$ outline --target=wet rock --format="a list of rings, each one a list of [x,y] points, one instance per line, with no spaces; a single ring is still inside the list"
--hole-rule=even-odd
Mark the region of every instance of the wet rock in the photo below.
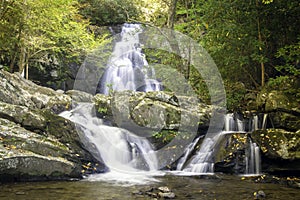
[[[113,112],[112,114],[111,99],[113,99],[109,96],[102,94],[98,94],[94,96],[92,100],[94,102],[96,110],[97,110],[97,116],[106,119],[112,119]]]
[[[244,133],[234,133],[230,134],[227,134],[220,138],[218,149],[216,152],[215,159],[215,172],[221,172],[233,174],[245,174],[245,168],[246,170],[245,163],[245,152],[248,147],[249,139],[249,135]]]
[[[278,111],[271,112],[268,114],[268,118],[271,119],[272,125],[275,128],[284,129],[290,131],[295,131],[300,130],[300,112],[293,112],[286,110],[276,110]]]
[[[261,190],[260,190],[256,192],[254,192],[254,199],[258,200],[259,199],[264,199],[266,196],[265,192]]]
[[[82,91],[76,90],[67,90],[65,94],[69,95],[72,99],[73,102],[92,102],[93,97],[94,96],[90,94]]]
[[[145,188],[141,190],[133,191],[132,194],[136,195],[140,195],[147,196],[153,198],[174,199],[176,197],[175,193],[172,192],[169,188],[165,186],[163,186],[156,188],[157,187],[153,187]]]
[[[160,198],[170,199],[174,199],[175,197],[175,193],[171,192],[159,192],[158,195]]]
[[[163,187],[158,187],[158,190],[164,193],[168,193],[172,191],[167,187],[165,186],[161,186]]]
[[[26,180],[37,179],[37,180],[50,179],[55,179],[65,177],[73,177],[80,178],[82,175],[83,166],[87,165],[86,163],[92,162],[94,171],[98,172],[105,167],[102,165],[95,166],[98,162],[84,148],[81,142],[80,131],[76,129],[75,125],[71,122],[54,114],[48,110],[36,110],[21,106],[4,103],[0,103],[0,175],[1,179],[5,181],[22,179]],[[91,173],[91,169],[84,169],[84,173]],[[12,166],[15,166],[14,170],[11,170]],[[29,162],[25,165],[24,161]]]
[[[3,181],[13,179],[30,179],[34,177],[37,178],[48,178],[79,177],[81,165],[79,158],[74,157],[68,161],[66,155],[71,155],[73,154],[70,148],[61,143],[56,139],[44,136],[31,132],[8,120],[2,119],[0,117],[0,179]]]
[[[282,176],[290,176],[300,174],[300,130],[293,132],[288,131],[281,129],[270,129],[266,130],[253,131],[252,135],[253,140],[257,143],[261,150],[262,160],[262,171]]]

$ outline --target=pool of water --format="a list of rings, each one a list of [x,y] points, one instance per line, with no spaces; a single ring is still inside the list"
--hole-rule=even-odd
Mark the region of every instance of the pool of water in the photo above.
[[[149,182],[146,185],[140,184],[135,185],[123,183],[117,183],[113,181],[97,181],[97,179],[76,181],[44,182],[32,182],[20,183],[0,184],[0,200],[7,200],[22,199],[29,200],[53,200],[66,200],[70,199],[83,200],[121,200],[144,199],[154,199],[147,196],[133,195],[134,191],[145,190],[144,188],[166,186],[172,190],[176,195],[176,199],[214,200],[218,199],[222,200],[226,199],[235,200],[254,199],[254,192],[261,190],[267,195],[264,199],[270,199],[274,200],[278,199],[287,200],[300,199],[300,190],[284,186],[284,185],[268,183],[256,183],[251,180],[238,176],[225,175],[203,176],[191,176],[166,175],[162,176],[157,176],[155,181]]]

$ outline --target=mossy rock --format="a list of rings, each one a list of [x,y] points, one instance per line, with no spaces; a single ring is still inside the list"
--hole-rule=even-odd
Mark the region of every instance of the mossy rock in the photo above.
[[[231,133],[233,134],[228,134],[221,136],[220,137],[218,145],[218,149],[216,149],[215,156],[215,171],[217,172],[221,172],[239,174],[244,174],[245,172],[245,151],[247,150],[249,143],[249,138],[248,134],[242,133]]]
[[[275,128],[283,129],[291,131],[296,131],[300,129],[300,113],[293,112],[289,113],[282,111],[278,111],[276,112],[272,112],[268,114],[268,116],[271,120],[272,124]]]
[[[102,94],[96,94],[93,98],[92,100],[95,106],[96,110],[97,116],[102,117],[100,118],[110,119],[112,118],[112,114],[111,99],[112,99],[111,96],[109,96]]]
[[[261,130],[255,131],[251,134],[254,140],[260,147],[264,155],[269,158],[272,159],[293,160],[300,159],[300,130],[293,132],[286,131],[282,129],[270,129],[266,130]]]

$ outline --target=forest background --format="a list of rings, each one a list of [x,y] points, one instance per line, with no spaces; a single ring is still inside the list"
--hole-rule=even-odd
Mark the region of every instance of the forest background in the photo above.
[[[189,36],[205,48],[213,58],[222,76],[227,94],[227,104],[228,110],[234,111],[250,109],[249,101],[254,101],[262,90],[281,90],[290,95],[298,95],[299,88],[291,87],[291,85],[299,84],[300,68],[300,2],[296,0],[251,0],[247,1],[227,0],[218,1],[214,0],[0,0],[0,67],[8,71],[24,73],[25,77],[39,84],[57,89],[61,88],[63,83],[72,77],[72,69],[82,64],[86,55],[99,46],[107,44],[111,36],[107,28],[125,23],[139,23],[149,26],[173,29]],[[189,83],[202,100],[209,102],[209,95],[205,84],[197,70],[186,61],[177,56],[164,52],[145,49],[145,53],[150,63],[169,64],[185,76]]]

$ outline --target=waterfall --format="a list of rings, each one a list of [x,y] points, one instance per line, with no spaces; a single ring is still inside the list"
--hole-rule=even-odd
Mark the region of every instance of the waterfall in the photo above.
[[[230,131],[234,130],[234,124],[235,126],[234,119],[234,114],[232,113],[228,113],[230,114],[226,114],[225,117],[225,123],[224,127],[225,131]]]
[[[250,119],[244,119],[241,115],[234,113],[229,113],[224,116],[225,119],[223,131],[211,138],[205,138],[202,143],[200,148],[195,155],[188,159],[190,155],[194,150],[196,146],[199,141],[200,137],[196,138],[185,150],[183,156],[179,160],[177,164],[177,170],[183,170],[184,172],[205,173],[213,173],[214,169],[214,157],[215,153],[214,151],[219,149],[218,144],[219,142],[225,134],[240,133],[248,133],[249,130],[251,132],[255,130],[261,129],[265,129],[266,127],[267,114],[263,114],[262,117],[255,115]],[[256,143],[252,142],[250,137],[248,147],[245,151],[245,161],[246,165],[245,174],[260,174],[261,172],[260,150]],[[248,130],[246,130],[246,124],[251,124],[252,127]]]
[[[245,132],[245,121],[242,116],[236,113],[229,113],[224,116],[225,118],[224,132],[230,133],[235,132]]]
[[[108,94],[112,91],[121,91],[125,90],[142,91],[160,91],[162,88],[160,83],[156,80],[154,67],[149,66],[144,54],[143,55],[141,46],[139,39],[139,34],[143,31],[140,24],[124,24],[121,31],[120,36],[120,41],[116,42],[112,55],[107,65],[107,68],[101,80],[99,93]]]
[[[214,151],[216,147],[219,137],[220,139],[221,134],[218,134],[212,138],[205,138],[201,145],[200,149],[197,152],[191,159],[183,169],[184,172],[203,173],[213,173],[214,169],[214,164],[213,159]],[[183,166],[183,163],[179,165]],[[178,169],[181,166],[177,166]]]
[[[265,113],[258,115],[254,115],[252,121],[252,131],[263,129],[266,129],[267,121],[268,114],[266,113]]]
[[[120,128],[104,125],[102,120],[92,115],[94,107],[91,103],[81,103],[74,109],[70,111],[65,111],[59,115],[74,122],[83,133],[81,136],[82,141],[89,141],[85,143],[86,147],[98,160],[103,162],[108,168],[110,172],[118,172],[116,176],[120,176],[120,173],[138,173],[142,171],[153,171],[157,170],[157,160],[155,152],[149,142],[146,138],[139,137],[128,131]],[[97,152],[90,150],[96,148]]]
[[[253,175],[257,175],[261,174],[261,165],[260,154],[260,150],[256,143],[253,143],[251,139],[250,139],[249,143],[249,147],[246,151],[245,164],[246,162],[246,174],[250,175],[255,174]]]
[[[201,137],[202,136],[198,137],[191,143],[187,146],[182,157],[179,160],[177,166],[177,170],[182,170],[184,165],[187,161],[188,158],[191,154],[198,142]]]

